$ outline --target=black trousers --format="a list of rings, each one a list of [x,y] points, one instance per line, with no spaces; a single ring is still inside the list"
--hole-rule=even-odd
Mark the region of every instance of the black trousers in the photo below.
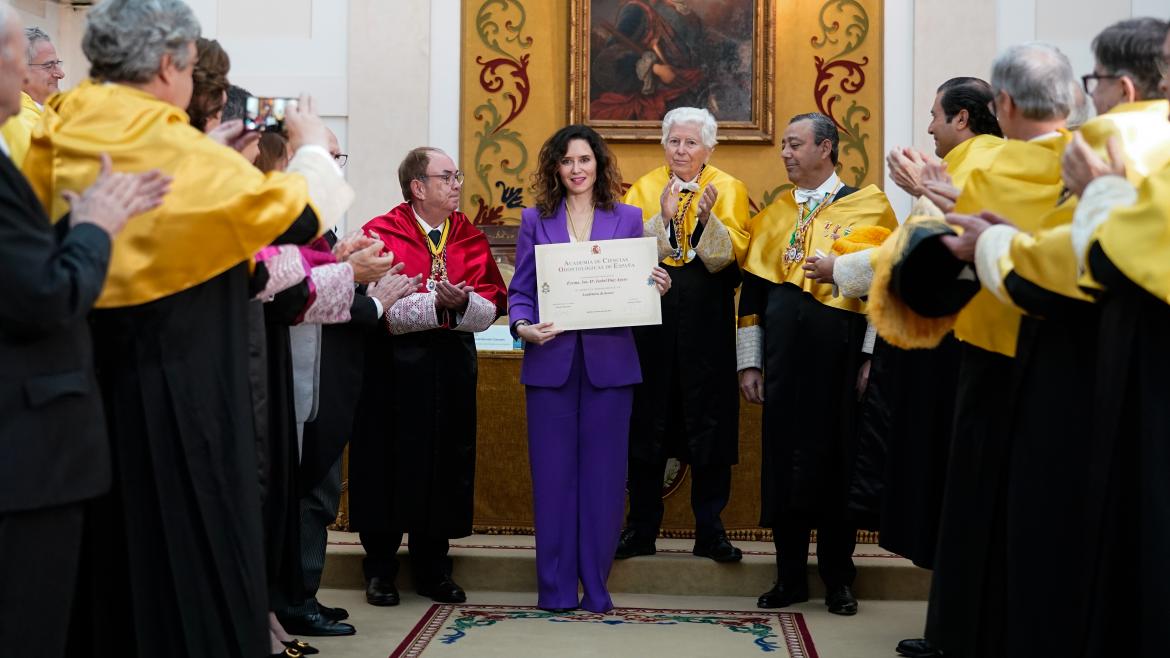
[[[843,509],[840,515],[820,515],[816,526],[818,533],[817,548],[818,572],[826,588],[853,585],[857,572],[852,558],[856,543],[856,528],[849,522],[847,513]],[[785,522],[773,528],[774,542],[777,553],[778,582],[794,590],[799,590],[807,587],[807,569],[810,532],[814,526],[811,515],[797,512],[784,515]]]
[[[6,655],[28,658],[57,658],[65,655],[77,585],[84,520],[84,504],[78,503],[45,509],[0,513],[0,646]]]
[[[304,582],[304,602],[298,606],[292,606],[280,611],[282,615],[293,616],[312,614],[318,612],[317,592],[319,588],[325,562],[328,540],[328,527],[336,520],[341,493],[341,459],[339,458],[322,481],[299,501],[300,513],[301,565]]]
[[[452,574],[452,562],[448,556],[449,548],[449,541],[447,537],[431,537],[418,533],[410,533],[408,539],[412,580],[416,590],[439,581]],[[366,580],[375,577],[396,579],[399,569],[397,555],[404,533],[400,531],[394,532],[361,531],[358,536],[367,555],[363,561],[363,572]]]
[[[629,512],[626,527],[633,528],[641,538],[654,539],[659,532],[664,512],[662,490],[667,458],[652,463],[632,458],[628,465]],[[723,463],[691,467],[692,479],[691,504],[696,524],[696,545],[713,541],[725,532],[719,516],[728,503],[731,489],[731,466]]]

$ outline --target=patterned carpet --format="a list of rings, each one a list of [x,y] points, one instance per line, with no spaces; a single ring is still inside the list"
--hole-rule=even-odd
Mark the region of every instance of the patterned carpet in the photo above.
[[[791,658],[817,658],[817,654],[801,613],[715,610],[672,610],[649,608],[617,608],[603,615],[580,610],[558,614],[527,606],[483,605],[435,605],[431,606],[389,658],[438,658],[444,656],[479,658],[537,656],[604,656],[615,658],[629,656],[714,657],[751,656],[768,653]]]

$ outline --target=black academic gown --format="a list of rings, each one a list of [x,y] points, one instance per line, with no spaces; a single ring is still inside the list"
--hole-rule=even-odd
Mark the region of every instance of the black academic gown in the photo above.
[[[672,456],[692,465],[730,465],[738,462],[738,426],[739,400],[735,345],[735,292],[740,282],[739,269],[733,264],[714,274],[697,258],[680,267],[666,267],[672,277],[672,286],[662,299],[662,324],[633,328],[644,382],[635,388],[630,435],[630,457],[652,465]],[[691,244],[697,244],[703,225],[698,225]]]
[[[958,342],[949,334],[936,349],[924,350],[901,350],[878,338],[875,345],[869,381],[862,407],[857,465],[850,497],[851,507],[863,518],[877,518],[881,546],[910,560],[918,566],[929,569],[933,566],[953,422],[959,351]]]
[[[1170,306],[1125,277],[1096,244],[1090,249],[1089,263],[1095,279],[1107,286],[1100,306],[1094,433],[1090,459],[1095,468],[1086,484],[1090,516],[1082,536],[1097,543],[1093,572],[1083,575],[1093,586],[1084,656],[1160,656],[1166,653],[1166,633],[1170,625],[1170,609],[1165,600],[1170,585],[1170,477],[1170,385],[1165,374],[1170,371]]]
[[[79,630],[104,655],[155,657],[214,656],[253,658],[269,653],[264,543],[250,387],[247,321],[251,285],[248,264],[242,263],[215,277],[181,292],[138,306],[94,311],[92,321],[98,377],[103,391],[114,465],[114,490],[97,504],[84,556],[95,578],[84,584],[91,598],[82,604],[93,613],[92,627]],[[315,235],[318,219],[308,208],[278,242],[306,242]]]
[[[384,326],[367,337],[362,391],[355,418],[350,457],[350,518],[354,528],[362,531],[415,533],[434,538],[458,538],[472,534],[475,459],[477,360],[474,338],[470,333],[442,328],[392,336]]]
[[[1099,466],[1090,459],[1097,439],[1093,431],[1099,308],[1096,304],[1055,295],[1011,273],[1003,286],[1014,302],[1030,314],[1022,319],[1015,363],[1016,374],[1006,478],[999,511],[1004,529],[1002,546],[992,546],[1003,556],[992,556],[991,564],[1004,564],[1004,600],[988,603],[1003,608],[1006,625],[1001,656],[1080,655],[1085,642],[1080,634],[1067,632],[1070,618],[1083,620],[1093,591],[1081,574],[1091,571],[1091,555],[1098,543],[1096,535],[1083,535],[1091,490],[1085,486]],[[1063,604],[1055,606],[1036,605],[1036,592]]]

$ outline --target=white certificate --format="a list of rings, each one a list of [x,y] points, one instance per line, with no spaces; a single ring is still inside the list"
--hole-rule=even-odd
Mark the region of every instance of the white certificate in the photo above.
[[[651,271],[658,264],[656,238],[636,238],[539,245],[535,248],[539,318],[543,322],[551,321],[559,329],[572,330],[661,324],[660,296],[651,276]]]

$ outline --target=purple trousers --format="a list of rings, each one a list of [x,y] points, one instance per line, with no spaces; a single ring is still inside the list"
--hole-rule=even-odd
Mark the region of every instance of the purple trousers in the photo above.
[[[633,387],[595,388],[590,382],[583,363],[582,346],[578,343],[572,368],[565,384],[558,388],[526,386],[529,452],[533,483],[539,608],[582,608],[594,612],[605,612],[614,607],[606,587],[623,521],[627,460],[628,431],[632,405]],[[578,602],[578,580],[585,594]]]

